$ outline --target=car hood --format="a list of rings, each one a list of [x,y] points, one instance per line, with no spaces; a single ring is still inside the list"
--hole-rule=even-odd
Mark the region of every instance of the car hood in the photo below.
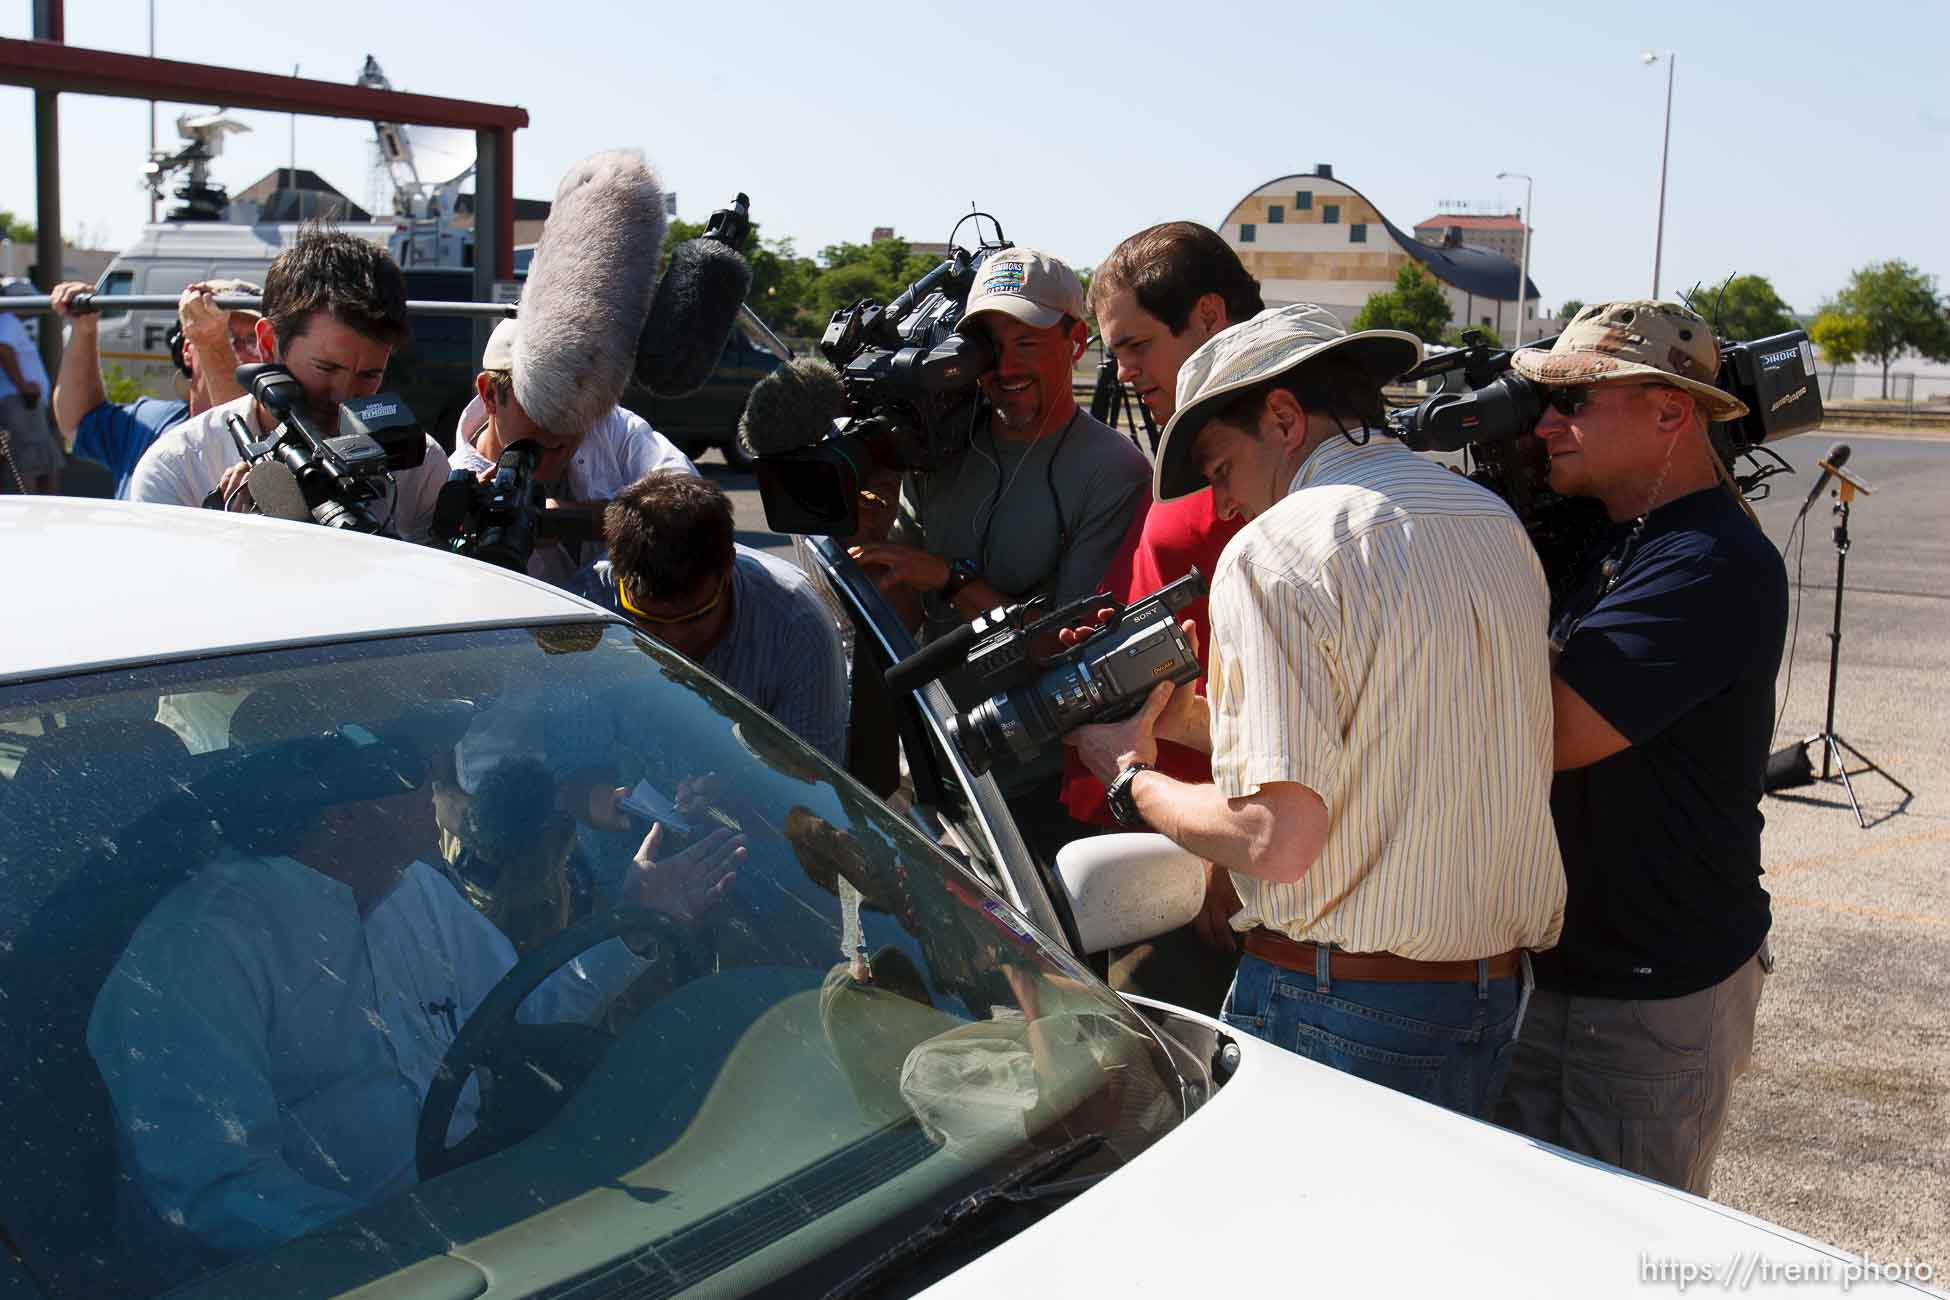
[[[1714,1268],[1710,1284],[1753,1293],[1840,1294],[1855,1257],[1728,1208],[1357,1079],[1241,1035],[1241,1062],[1233,1078],[1187,1121],[1106,1181],[924,1292],[931,1297],[1253,1294],[1420,1294],[1505,1300],[1525,1296],[1644,1296],[1669,1288],[1679,1294],[1681,1266]],[[1710,1285],[1695,1273],[1687,1289]]]

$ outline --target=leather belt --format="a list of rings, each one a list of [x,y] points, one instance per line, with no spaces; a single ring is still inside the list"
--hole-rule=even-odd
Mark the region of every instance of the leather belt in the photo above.
[[[1478,977],[1476,960],[1417,961],[1389,953],[1355,953],[1329,948],[1328,978],[1336,980],[1396,982],[1475,982]],[[1266,928],[1257,928],[1245,934],[1244,951],[1274,965],[1300,973],[1313,974],[1317,969],[1317,957],[1322,945],[1295,940]],[[1515,949],[1487,958],[1488,979],[1514,978],[1519,972],[1519,952]]]

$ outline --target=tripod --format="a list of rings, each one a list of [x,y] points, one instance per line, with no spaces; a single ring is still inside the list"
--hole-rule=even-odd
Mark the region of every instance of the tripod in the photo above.
[[[1822,731],[1802,741],[1804,747],[1818,741],[1823,743],[1820,782],[1838,781],[1843,785],[1859,827],[1866,829],[1868,824],[1854,791],[1846,756],[1852,756],[1864,765],[1856,774],[1878,773],[1912,799],[1913,791],[1834,730],[1846,563],[1851,544],[1848,529],[1852,502],[1858,491],[1866,494],[1871,489],[1849,471],[1837,467],[1837,503],[1834,508],[1836,523],[1832,535],[1837,554],[1837,567],[1829,669],[1825,720]]]

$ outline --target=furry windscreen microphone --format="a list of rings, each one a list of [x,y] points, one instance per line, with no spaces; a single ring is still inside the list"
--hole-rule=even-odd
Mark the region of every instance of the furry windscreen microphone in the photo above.
[[[772,372],[753,387],[739,423],[738,442],[745,455],[758,457],[796,450],[815,444],[832,433],[834,421],[849,414],[851,409],[837,370],[822,360],[803,356]]]
[[[657,287],[652,307],[638,344],[635,369],[638,380],[660,397],[682,397],[702,387],[714,371],[750,287],[751,271],[738,251],[714,239],[697,237],[673,248],[670,264]]]
[[[248,489],[257,513],[269,517],[304,523],[313,523],[313,515],[304,498],[303,492],[292,471],[284,464],[275,460],[264,460],[252,466],[248,475]]]
[[[521,301],[520,329],[513,347],[514,397],[534,422],[557,433],[586,432],[613,409],[628,383],[655,288],[666,221],[662,187],[638,151],[618,149],[597,154],[573,166],[561,182],[535,252]]]

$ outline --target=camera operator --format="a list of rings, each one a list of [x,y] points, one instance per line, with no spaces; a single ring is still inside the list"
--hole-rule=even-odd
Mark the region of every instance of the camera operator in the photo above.
[[[51,494],[58,490],[63,463],[60,446],[48,424],[42,400],[48,387],[46,372],[37,348],[14,313],[0,309],[0,436],[0,462],[6,466],[0,474],[0,491]]]
[[[339,231],[309,227],[273,263],[267,275],[256,339],[262,356],[290,369],[311,408],[308,414],[319,434],[329,437],[338,425],[340,402],[379,392],[391,354],[406,338],[406,291],[402,272],[383,248]],[[248,394],[192,417],[163,434],[141,458],[129,483],[131,500],[196,507],[216,492],[230,508],[240,508],[239,491],[249,473],[225,420],[237,413],[261,436],[276,428],[276,419]],[[382,525],[403,538],[424,537],[447,469],[443,451],[427,436],[427,455],[419,467],[392,476],[393,492],[377,511]]]
[[[643,633],[708,669],[809,744],[837,762],[843,762],[848,701],[843,649],[830,611],[804,574],[791,564],[736,543],[731,502],[719,486],[692,473],[662,469],[619,492],[603,515],[611,557],[586,569],[573,586],[580,594],[630,618]]]
[[[69,336],[53,392],[52,413],[75,455],[102,463],[115,478],[117,499],[127,499],[131,477],[142,455],[164,433],[182,421],[243,395],[233,376],[237,366],[261,361],[256,330],[259,312],[241,309],[226,312],[215,305],[217,295],[262,296],[262,287],[242,280],[222,279],[190,284],[178,299],[176,336],[180,338],[180,369],[188,400],[141,397],[130,403],[109,402],[101,374],[98,311],[76,311],[76,296],[94,294],[93,286],[81,281],[58,284],[51,295],[53,312],[68,323]]]
[[[1556,940],[1565,885],[1547,809],[1550,708],[1547,657],[1536,633],[1548,613],[1545,582],[1528,540],[1512,512],[1493,495],[1382,434],[1381,384],[1420,358],[1414,336],[1391,331],[1348,333],[1322,308],[1300,304],[1269,310],[1214,337],[1186,360],[1158,457],[1158,497],[1182,497],[1209,481],[1219,515],[1247,519],[1212,578],[1209,699],[1162,684],[1133,719],[1081,728],[1069,738],[1109,791],[1108,804],[1123,825],[1148,825],[1233,873],[1245,950],[1223,1013],[1229,1024],[1351,1073],[1480,1117],[1492,1106],[1519,1022],[1526,953]],[[1157,734],[1211,752],[1214,785],[1191,785],[1154,770]]]
[[[997,360],[979,384],[991,407],[972,429],[969,446],[941,471],[908,475],[903,492],[920,533],[918,546],[876,541],[854,548],[854,556],[888,588],[921,594],[929,631],[936,633],[991,608],[1047,594],[1059,603],[1095,592],[1144,500],[1150,469],[1143,453],[1130,441],[1080,408],[1074,398],[1072,368],[1087,342],[1084,295],[1077,275],[1058,259],[1027,248],[1007,248],[988,257],[956,331],[986,335]],[[1059,795],[1061,755],[1053,753],[1000,775],[1032,847],[1048,858],[1062,842],[1088,831],[1064,815]]]
[[[1583,579],[1554,610],[1554,816],[1570,887],[1562,944],[1537,962],[1538,987],[1498,1119],[1524,1132],[1705,1196],[1733,1082],[1747,1067],[1768,954],[1769,896],[1760,884],[1760,795],[1788,613],[1784,563],[1731,490],[1722,487],[1707,425],[1747,414],[1747,407],[1712,384],[1721,359],[1709,324],[1678,304],[1634,300],[1586,306],[1549,350],[1518,351],[1513,368],[1548,391],[1549,403],[1535,431],[1549,456],[1552,491],[1602,501],[1613,527],[1594,547]]]
[[[1123,240],[1096,270],[1088,293],[1104,343],[1116,358],[1119,381],[1129,384],[1161,427],[1175,414],[1178,371],[1192,352],[1219,331],[1252,318],[1264,308],[1259,286],[1221,236],[1198,223],[1179,221],[1152,226]],[[1109,971],[1111,985],[1216,1015],[1232,978],[1238,950],[1228,919],[1240,906],[1227,873],[1208,863],[1207,907],[1194,924],[1113,955]],[[1219,518],[1209,487],[1188,496],[1151,505],[1104,577],[1106,590],[1127,603],[1141,598],[1196,569],[1212,575],[1222,551],[1244,520]],[[1101,825],[1115,824],[1104,804],[1104,787],[1071,755],[1063,792],[1070,816]],[[1159,747],[1158,769],[1180,780],[1198,784],[1211,781],[1210,757],[1201,751],[1163,740]],[[1202,597],[1184,609],[1201,643],[1208,643],[1208,602]]]
[[[551,508],[583,510],[593,519],[620,490],[656,471],[668,469],[695,475],[691,460],[643,419],[618,405],[586,431],[541,428],[520,405],[514,394],[514,351],[521,324],[517,318],[498,323],[485,349],[475,383],[476,394],[459,419],[450,467],[491,478],[497,460],[506,448],[524,439],[538,443],[544,452],[535,472],[536,482],[559,485],[564,497],[551,501]],[[580,569],[605,556],[600,542],[563,541],[537,546],[527,566],[531,576],[566,587]]]

